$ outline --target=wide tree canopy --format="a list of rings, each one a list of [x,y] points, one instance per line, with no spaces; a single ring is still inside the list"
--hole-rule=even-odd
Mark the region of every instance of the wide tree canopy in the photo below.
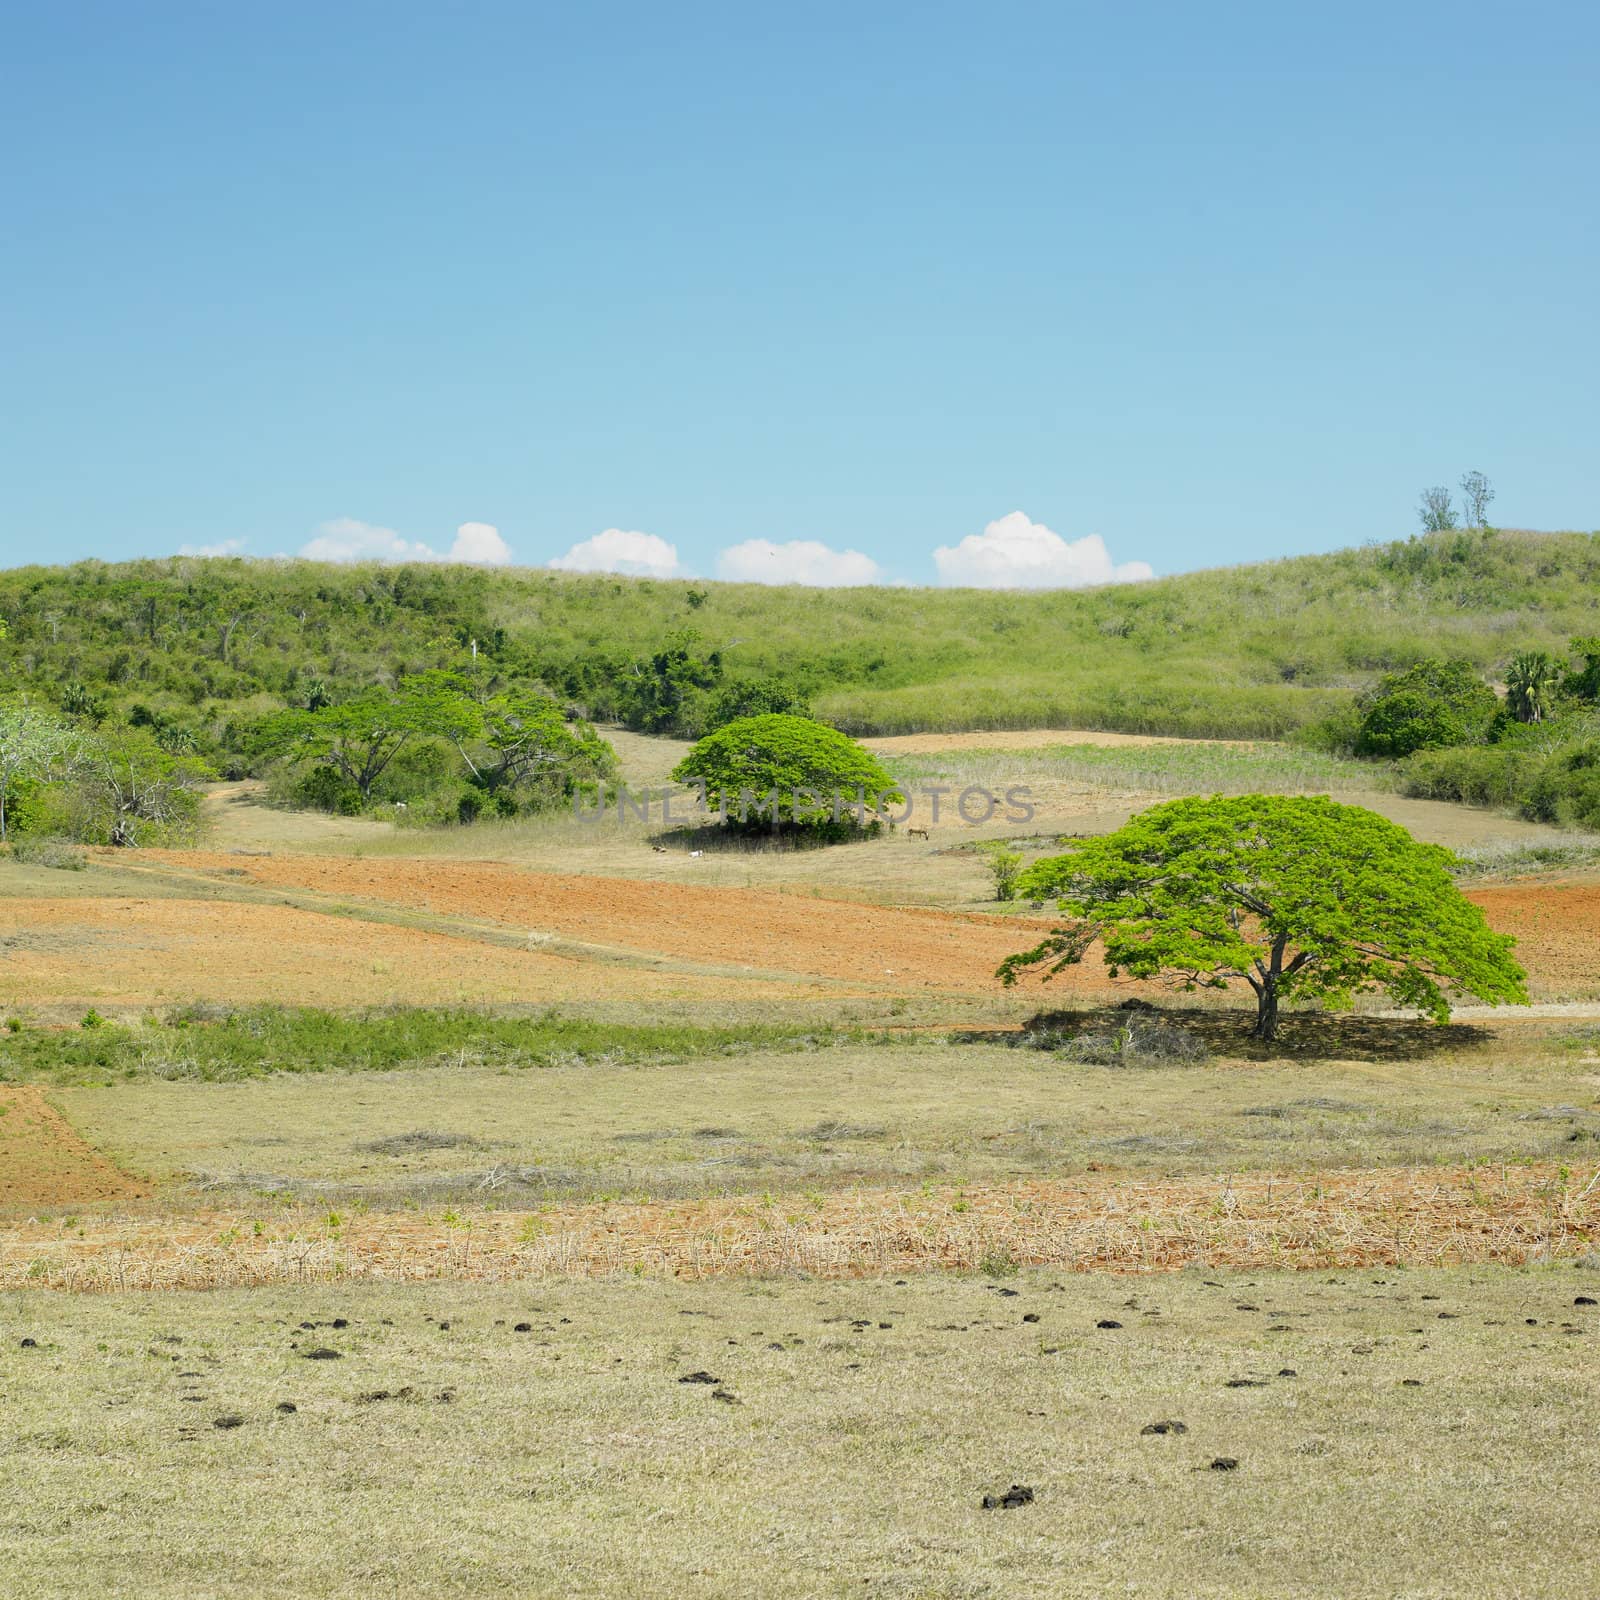
[[[701,739],[673,771],[675,779],[704,783],[706,804],[722,813],[726,823],[737,828],[795,826],[819,828],[852,827],[870,823],[878,803],[902,799],[900,787],[872,754],[839,730],[802,716],[773,713],[734,720]]]
[[[1039,861],[1021,878],[1019,896],[1056,900],[1073,922],[1001,965],[1000,976],[1009,984],[1026,968],[1044,964],[1049,976],[1080,960],[1098,940],[1112,976],[1169,979],[1185,989],[1222,988],[1242,978],[1258,997],[1254,1036],[1273,1039],[1281,1003],[1313,998],[1333,1009],[1347,1008],[1357,992],[1378,990],[1440,1022],[1448,1019],[1450,990],[1465,991],[1492,1003],[1527,1003],[1523,971],[1512,958],[1513,939],[1492,932],[1450,877],[1451,855],[1370,811],[1320,797],[1245,796],[1179,800],[1152,807],[1112,834],[1080,842],[1068,854]]]

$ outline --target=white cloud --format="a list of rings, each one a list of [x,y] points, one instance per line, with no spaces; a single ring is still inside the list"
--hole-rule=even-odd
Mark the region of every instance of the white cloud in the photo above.
[[[216,543],[195,545],[186,544],[179,546],[179,556],[206,558],[217,558],[240,554],[248,541],[241,537],[234,537]]]
[[[718,575],[725,580],[771,584],[797,584],[821,587],[866,585],[881,581],[883,571],[873,559],[856,550],[837,551],[818,541],[796,540],[780,544],[753,538],[723,550],[718,557]]]
[[[553,569],[576,572],[607,572],[633,576],[668,578],[679,574],[678,552],[674,545],[656,535],[611,528],[573,546],[563,555],[552,560],[548,565]]]
[[[509,564],[512,558],[511,549],[494,525],[478,522],[467,522],[459,525],[447,559],[454,562],[473,564],[500,565]]]
[[[299,553],[303,559],[336,562],[380,561],[385,562],[447,562],[496,565],[509,563],[513,553],[496,528],[486,523],[470,522],[461,524],[448,551],[441,553],[421,541],[408,541],[393,530],[351,518],[338,518],[320,525],[318,536],[303,546]]]
[[[1142,581],[1155,576],[1152,567],[1141,561],[1114,564],[1102,538],[1094,533],[1070,542],[1018,510],[988,524],[981,535],[969,535],[954,547],[940,547],[932,553],[943,583],[979,587],[1073,587]]]

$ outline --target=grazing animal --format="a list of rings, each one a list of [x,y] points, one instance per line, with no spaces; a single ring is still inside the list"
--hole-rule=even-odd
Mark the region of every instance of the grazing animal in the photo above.
[[[666,853],[666,846],[659,844],[654,844],[652,848],[655,853]]]
[[[699,858],[703,855],[703,851],[696,850],[690,852],[691,858]]]
[[[927,828],[911,828],[907,830],[907,838],[921,838],[926,840],[930,837]]]

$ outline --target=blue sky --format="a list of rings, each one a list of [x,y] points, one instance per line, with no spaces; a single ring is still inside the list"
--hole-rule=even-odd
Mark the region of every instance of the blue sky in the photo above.
[[[1542,528],[1600,526],[1596,176],[1600,168],[1600,10],[1590,5],[739,5],[53,4],[9,7],[1,63],[0,562],[234,548],[253,554],[389,550],[830,580],[1074,582],[1333,548],[1413,532],[1418,491],[1477,467],[1496,483],[1495,521]]]

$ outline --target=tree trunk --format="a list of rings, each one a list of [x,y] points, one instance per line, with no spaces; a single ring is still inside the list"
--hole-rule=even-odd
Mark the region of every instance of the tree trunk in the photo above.
[[[1278,997],[1276,985],[1276,974],[1272,974],[1257,988],[1258,1011],[1256,1020],[1250,1035],[1270,1044],[1275,1039],[1278,1025]]]

